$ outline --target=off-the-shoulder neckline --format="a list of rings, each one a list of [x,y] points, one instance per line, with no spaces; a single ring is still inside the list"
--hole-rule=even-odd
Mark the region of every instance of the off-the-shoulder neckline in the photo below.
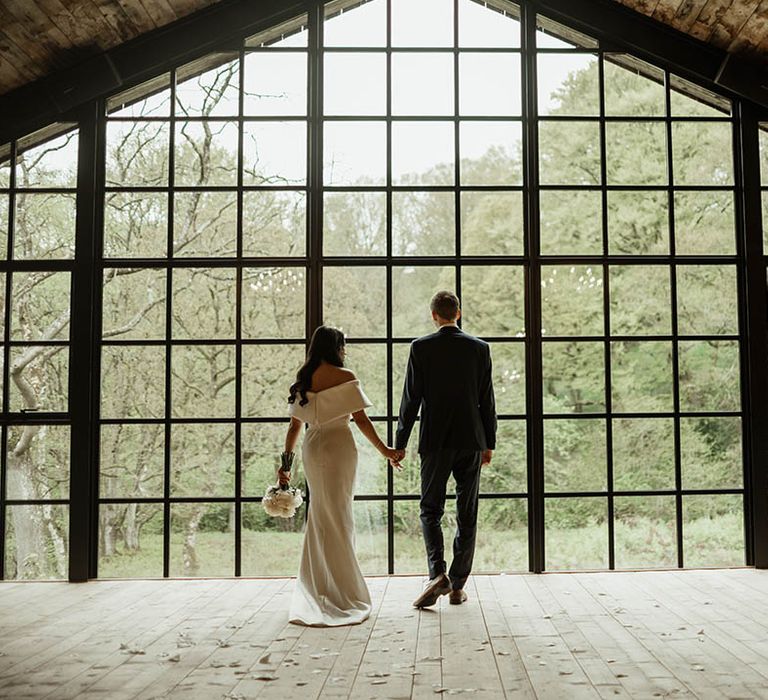
[[[359,379],[348,380],[348,381],[337,384],[317,392],[311,391],[310,390],[306,391],[306,394],[312,394],[317,395],[336,388],[350,384],[355,383],[359,383]]]

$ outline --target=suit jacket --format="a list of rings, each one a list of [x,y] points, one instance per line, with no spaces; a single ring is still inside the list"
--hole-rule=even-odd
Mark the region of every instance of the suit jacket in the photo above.
[[[453,326],[444,326],[436,332],[413,341],[411,346],[399,415],[395,446],[399,450],[406,448],[417,414],[421,408],[419,435],[419,453],[427,453],[442,449],[495,449],[496,424],[495,401],[492,380],[492,364],[489,344]]]

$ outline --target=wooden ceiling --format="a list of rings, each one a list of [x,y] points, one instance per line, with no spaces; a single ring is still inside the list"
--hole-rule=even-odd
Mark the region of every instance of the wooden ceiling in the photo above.
[[[0,0],[0,95],[62,69],[68,68],[88,58],[223,0]],[[614,0],[632,9],[719,48],[755,59],[768,66],[768,0]]]
[[[768,0],[615,0],[626,6],[671,27],[723,50],[750,58],[764,65],[768,64]]]
[[[220,0],[0,0],[0,94],[75,64],[81,60],[112,48],[129,40],[175,21],[205,7],[215,4]]]

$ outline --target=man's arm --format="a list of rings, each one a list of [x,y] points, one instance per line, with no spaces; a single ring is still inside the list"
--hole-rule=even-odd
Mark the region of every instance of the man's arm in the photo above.
[[[414,347],[412,343],[410,350],[406,374],[399,412],[398,426],[396,432],[395,449],[405,449],[418,413],[423,393],[423,378],[414,351]]]
[[[490,350],[490,346],[486,346],[486,355],[483,368],[479,396],[480,401],[479,405],[481,418],[483,424],[486,440],[486,446],[488,450],[494,450],[496,441],[497,419],[495,405],[495,399],[492,380],[492,362]]]

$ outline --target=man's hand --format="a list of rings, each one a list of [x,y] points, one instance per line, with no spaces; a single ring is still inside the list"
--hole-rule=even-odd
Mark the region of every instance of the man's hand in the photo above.
[[[493,450],[487,449],[482,451],[481,463],[481,467],[487,466],[491,463],[493,452]]]
[[[398,471],[402,470],[401,462],[405,455],[405,450],[387,447],[384,452],[391,466]]]

